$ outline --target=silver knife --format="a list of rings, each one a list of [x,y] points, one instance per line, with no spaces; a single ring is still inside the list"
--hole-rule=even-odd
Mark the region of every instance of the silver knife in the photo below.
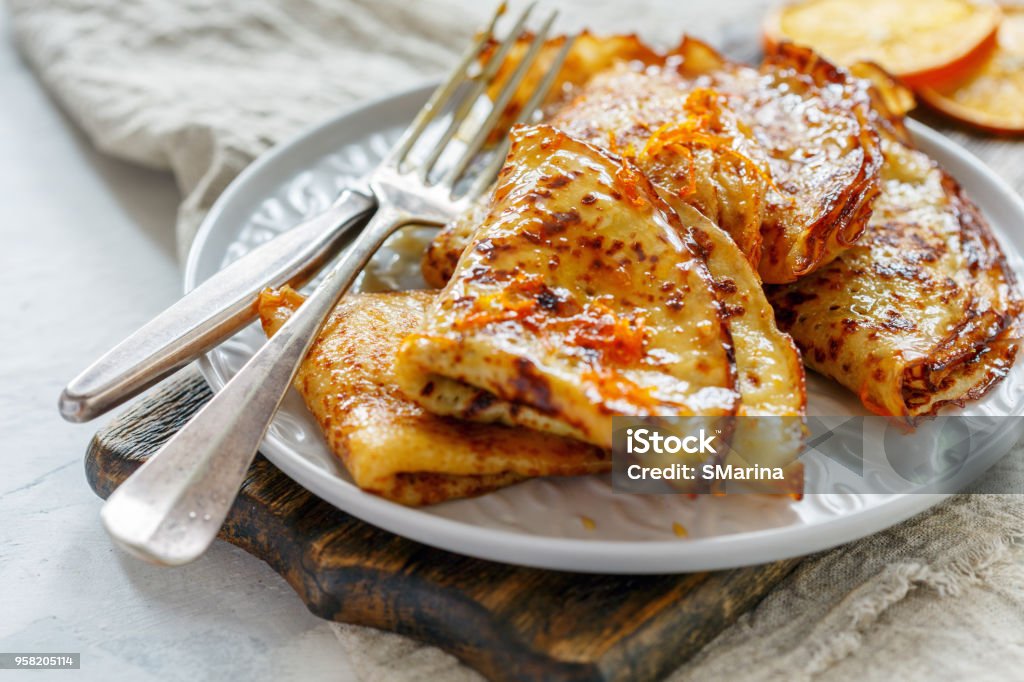
[[[376,200],[370,195],[346,189],[326,211],[298,225],[255,249],[211,277],[100,358],[69,383],[60,396],[59,407],[62,417],[71,422],[88,421],[106,412],[158,382],[238,331],[255,318],[257,295],[265,287],[298,286],[312,278],[368,220],[377,208]]]

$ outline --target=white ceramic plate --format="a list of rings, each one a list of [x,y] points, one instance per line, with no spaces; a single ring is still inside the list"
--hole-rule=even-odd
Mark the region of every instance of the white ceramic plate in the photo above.
[[[483,496],[419,509],[406,508],[359,490],[332,455],[297,395],[288,395],[260,450],[289,476],[331,504],[381,528],[436,547],[491,560],[561,570],[616,573],[682,572],[748,565],[810,553],[877,532],[938,503],[944,496],[921,494],[808,494],[801,502],[750,495],[689,499],[683,496],[614,494],[607,476],[535,480]],[[254,162],[223,194],[200,229],[189,258],[185,276],[186,291],[255,246],[324,208],[344,185],[374,165],[427,98],[430,86],[359,107],[313,128]],[[975,157],[934,131],[911,121],[911,129],[920,146],[954,175],[985,211],[1017,272],[1024,272],[1024,202]],[[428,234],[404,234],[378,255],[360,285],[365,289],[408,288],[417,286],[419,248]],[[199,366],[212,387],[218,391],[264,340],[256,324],[204,358]],[[1024,363],[1018,363],[1010,377],[970,409],[982,414],[1005,415],[1024,413]],[[865,414],[856,398],[836,385],[812,375],[808,382],[810,414]],[[1019,435],[1012,433],[995,445],[1004,453]],[[675,536],[675,522],[688,530],[685,539]],[[825,475],[811,467],[808,478]]]

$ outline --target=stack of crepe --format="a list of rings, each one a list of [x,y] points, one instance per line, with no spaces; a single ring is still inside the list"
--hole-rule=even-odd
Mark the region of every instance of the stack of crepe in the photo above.
[[[786,481],[772,492],[801,493],[800,443],[806,404],[803,363],[856,392],[870,410],[909,421],[979,396],[1007,372],[1015,353],[1021,304],[1002,254],[983,219],[948,176],[912,145],[902,126],[901,92],[888,81],[879,86],[829,64],[806,50],[783,46],[756,68],[729,61],[693,38],[660,55],[631,37],[599,38],[586,34],[574,45],[542,124],[512,128],[509,156],[490,195],[439,233],[422,260],[424,279],[438,290],[349,296],[337,309],[299,371],[297,387],[358,486],[403,504],[426,504],[480,493],[536,476],[584,474],[608,470],[614,416],[733,420],[723,432],[731,447],[715,459],[786,468]],[[271,335],[302,300],[292,291],[265,293],[259,306],[265,328]],[[527,98],[544,65],[528,76],[521,98]],[[523,102],[511,101],[510,118]]]

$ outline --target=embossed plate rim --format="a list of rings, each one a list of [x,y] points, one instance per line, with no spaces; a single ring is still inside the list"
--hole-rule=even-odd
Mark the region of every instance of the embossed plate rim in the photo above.
[[[271,432],[260,450],[286,474],[324,500],[376,526],[426,544],[479,558],[548,569],[609,573],[661,573],[719,569],[783,559],[819,551],[883,530],[940,502],[946,495],[900,495],[878,496],[879,501],[846,514],[838,514],[816,523],[797,522],[785,526],[688,539],[626,541],[541,535],[476,525],[470,521],[446,518],[428,510],[403,507],[360,490],[340,476],[308,460]],[[280,188],[283,182],[326,158],[326,154],[410,120],[434,86],[429,84],[359,106],[309,128],[257,159],[225,190],[199,229],[187,262],[184,280],[186,293],[209,274],[217,240],[238,231],[238,225],[250,219],[265,198]],[[999,211],[1014,214],[1024,225],[1024,202],[980,161],[949,139],[919,123],[910,120],[910,129],[921,145],[961,181],[972,175],[972,184],[985,187],[986,202],[974,191],[971,196],[985,209],[986,204],[1002,202]],[[200,370],[215,391],[225,382],[207,355],[198,362]],[[1013,242],[992,223],[1003,246]],[[222,260],[226,247],[219,250]]]

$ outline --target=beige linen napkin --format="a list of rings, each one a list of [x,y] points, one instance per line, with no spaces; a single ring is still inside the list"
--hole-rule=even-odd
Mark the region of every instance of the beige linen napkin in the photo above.
[[[178,221],[178,249],[183,256],[203,215],[232,178],[259,153],[302,128],[355,102],[391,93],[443,72],[490,9],[489,2],[449,0],[220,0],[8,0],[18,46],[60,103],[100,149],[121,158],[173,172],[184,197]],[[673,680],[736,679],[808,679],[825,675],[833,679],[1008,679],[1024,669],[1024,560],[1015,542],[1024,534],[1024,502],[1017,496],[958,496],[936,510],[882,533],[808,559],[766,599],[673,676]],[[657,44],[672,45],[686,30],[746,59],[756,53],[758,24],[766,3],[758,0],[740,2],[660,0],[596,3],[585,0],[548,1],[563,8],[562,26],[587,25],[599,31],[636,31]],[[478,679],[477,675],[443,652],[394,635],[354,626],[333,626],[358,675],[365,680]]]

